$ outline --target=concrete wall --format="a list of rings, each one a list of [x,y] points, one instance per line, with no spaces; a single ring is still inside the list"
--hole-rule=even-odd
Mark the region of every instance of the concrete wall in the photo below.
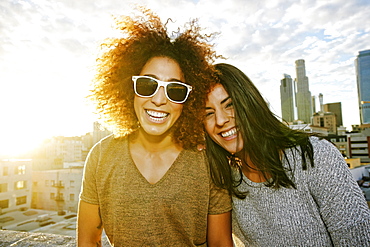
[[[76,238],[69,236],[51,234],[43,233],[37,233],[23,232],[4,230],[0,230],[0,246],[25,247],[23,246],[42,247],[53,247],[57,246],[70,247],[76,247]],[[106,238],[102,238],[102,246],[105,247],[111,246],[110,245]]]

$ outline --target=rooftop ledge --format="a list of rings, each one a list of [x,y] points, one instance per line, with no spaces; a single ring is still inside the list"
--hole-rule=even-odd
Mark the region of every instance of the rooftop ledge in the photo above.
[[[76,247],[76,241],[75,237],[71,236],[59,235],[55,234],[41,233],[25,232],[5,230],[0,230],[0,247],[26,247],[30,246],[35,247],[50,247],[55,246]],[[103,238],[102,246],[110,246],[106,238]]]

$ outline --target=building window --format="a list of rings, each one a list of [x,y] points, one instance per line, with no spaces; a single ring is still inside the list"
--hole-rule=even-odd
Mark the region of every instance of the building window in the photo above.
[[[3,167],[3,176],[8,176],[8,167]]]
[[[74,188],[74,185],[75,181],[74,180],[70,180],[70,187],[73,188]]]
[[[0,193],[4,192],[8,192],[7,191],[8,184],[6,183],[2,183],[4,184],[0,184]]]
[[[55,193],[50,193],[50,199],[53,200],[55,199]]]
[[[20,196],[22,197],[17,197],[16,200],[16,205],[19,205],[26,204],[27,200],[27,196]]]
[[[0,200],[0,208],[3,209],[10,207],[9,206],[9,200],[8,199],[6,200]]]
[[[13,172],[17,175],[21,175],[26,173],[25,172],[26,166],[24,165],[19,166],[15,167],[15,171]]]
[[[57,201],[64,201],[64,197],[63,193],[58,193],[57,197],[56,198]]]
[[[37,185],[37,181],[34,181],[33,183],[33,187],[36,187]]]
[[[27,181],[18,181],[16,182],[15,183],[15,190],[19,190],[27,188],[26,187]]]
[[[51,180],[51,186],[55,186],[55,181],[53,180]]]
[[[70,194],[70,201],[74,201],[75,197],[75,195],[74,194]]]

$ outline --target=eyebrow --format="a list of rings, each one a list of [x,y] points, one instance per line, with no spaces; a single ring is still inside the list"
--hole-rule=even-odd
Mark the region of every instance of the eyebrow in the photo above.
[[[178,79],[174,78],[171,78],[165,82],[179,82],[184,83],[184,82]],[[159,79],[156,75],[150,74],[144,74],[144,76],[152,77],[153,78],[161,81],[163,81]]]
[[[227,97],[223,100],[221,101],[221,105],[225,103],[225,102],[232,97],[229,96]],[[211,109],[213,108],[211,107],[205,107],[206,110]]]
[[[221,104],[224,104],[227,100],[231,98],[229,95],[228,97],[221,101]]]

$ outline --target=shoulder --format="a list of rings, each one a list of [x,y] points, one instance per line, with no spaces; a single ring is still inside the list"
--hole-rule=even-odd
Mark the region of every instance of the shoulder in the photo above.
[[[330,145],[334,145],[325,139],[320,137],[315,136],[311,136],[310,135],[309,140],[314,147],[316,146],[320,146],[322,147]]]
[[[178,162],[182,164],[187,169],[194,170],[192,171],[198,173],[202,173],[204,172],[208,174],[209,172],[209,166],[207,158],[204,150],[200,151],[196,149],[187,149],[183,150],[177,161]]]
[[[107,146],[113,145],[124,142],[127,142],[128,138],[126,137],[116,137],[112,134],[101,139],[98,143],[99,144],[104,147]]]
[[[91,149],[106,149],[106,148],[114,146],[120,144],[127,144],[128,142],[128,138],[126,137],[116,137],[112,134],[103,138],[95,144],[93,148]]]
[[[183,150],[183,159],[187,161],[201,161],[205,162],[207,161],[206,157],[205,150],[198,150],[195,148],[193,149],[187,149]]]
[[[123,146],[127,146],[128,144],[128,138],[126,137],[115,138],[113,134],[110,135],[103,138],[94,145],[91,149],[88,156],[88,159],[101,158],[102,154],[116,152]]]
[[[321,155],[338,156],[342,157],[338,149],[334,144],[330,142],[325,139],[314,136],[313,136],[309,138],[309,140],[312,145],[314,154],[317,155]]]
[[[312,143],[313,149],[314,167],[311,171],[316,171],[321,170],[324,172],[328,172],[329,169],[331,174],[331,172],[338,173],[347,172],[348,166],[343,156],[338,149],[334,144],[324,139],[316,137],[311,137],[310,142]]]
[[[112,134],[110,135],[109,135],[101,139],[97,142],[94,145],[91,150],[95,150],[99,149],[103,146],[105,146],[109,145],[110,142],[114,139],[114,135]]]

